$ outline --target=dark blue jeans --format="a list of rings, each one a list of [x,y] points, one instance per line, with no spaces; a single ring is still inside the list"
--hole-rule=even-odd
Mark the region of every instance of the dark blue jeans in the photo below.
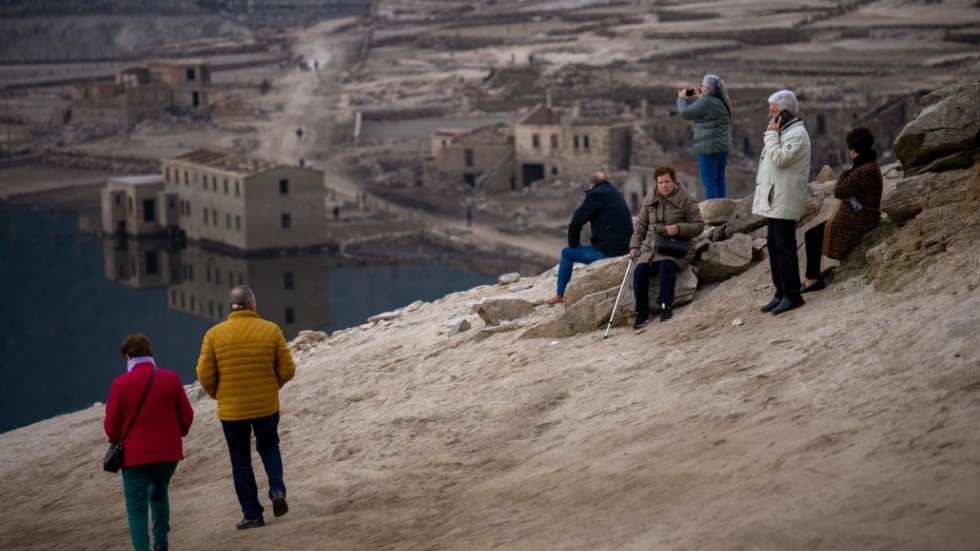
[[[283,480],[283,468],[279,445],[278,429],[279,412],[269,416],[255,419],[238,421],[221,421],[230,455],[235,488],[245,519],[260,519],[264,510],[258,498],[258,490],[251,462],[251,435],[254,430],[257,449],[269,481],[269,498],[278,491],[285,495],[286,489]]]
[[[767,243],[772,281],[775,288],[774,298],[788,298],[794,301],[802,300],[799,290],[801,284],[797,251],[796,228],[796,221],[770,218],[767,222]]]
[[[702,154],[698,156],[701,177],[706,193],[706,199],[721,198],[726,198],[726,180],[725,175],[729,153],[725,153],[709,154]]]
[[[567,286],[572,276],[573,268],[574,263],[590,264],[596,261],[607,258],[606,255],[591,245],[583,245],[575,248],[569,247],[565,247],[561,250],[557,281],[556,292],[557,295],[564,295]]]
[[[649,286],[653,271],[653,265],[646,263],[640,263],[635,267],[633,282],[637,313],[649,313]],[[677,264],[671,260],[660,260],[659,265],[659,290],[657,303],[672,307],[675,291]]]

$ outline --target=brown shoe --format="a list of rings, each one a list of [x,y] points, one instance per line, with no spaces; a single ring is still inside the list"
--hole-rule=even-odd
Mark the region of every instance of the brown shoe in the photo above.
[[[564,298],[563,295],[555,295],[554,297],[546,301],[546,302],[549,306],[553,306],[559,303],[563,302]]]

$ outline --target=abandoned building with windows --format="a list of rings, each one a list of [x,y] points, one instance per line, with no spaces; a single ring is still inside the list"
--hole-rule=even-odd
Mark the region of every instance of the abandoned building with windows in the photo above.
[[[328,276],[329,258],[324,255],[302,253],[317,251],[327,244],[324,172],[204,149],[198,149],[163,161],[162,174],[110,178],[102,192],[102,227],[104,234],[105,274],[108,279],[133,288],[167,287],[170,308],[215,321],[225,319],[227,292],[237,284],[261,288],[268,304],[283,305],[267,314],[286,330],[329,324]]]
[[[116,74],[114,82],[77,84],[72,87],[72,101],[63,116],[64,123],[91,124],[104,124],[130,128],[143,120],[159,119],[167,114],[206,118],[209,114],[211,87],[211,74],[209,62],[203,60],[193,59],[176,61],[162,60],[148,62],[147,67],[134,67],[125,69]]]

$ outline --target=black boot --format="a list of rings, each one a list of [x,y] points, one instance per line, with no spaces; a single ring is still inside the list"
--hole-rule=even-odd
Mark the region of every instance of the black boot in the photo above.
[[[672,307],[662,303],[660,314],[660,322],[664,322],[672,318]]]
[[[640,329],[649,323],[649,312],[637,312],[633,327],[636,330]]]

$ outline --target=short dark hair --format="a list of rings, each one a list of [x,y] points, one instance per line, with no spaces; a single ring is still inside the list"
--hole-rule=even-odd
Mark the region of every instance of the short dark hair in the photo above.
[[[874,135],[870,130],[864,127],[856,127],[847,134],[846,139],[847,146],[859,153],[866,153],[870,151],[874,143]]]
[[[152,347],[149,338],[143,334],[132,334],[126,337],[120,346],[120,351],[123,356],[127,356],[131,358],[149,356],[153,356]]]
[[[672,181],[677,182],[676,173],[673,167],[669,165],[662,165],[655,168],[654,173],[654,181],[660,176],[666,174],[670,175]]]

